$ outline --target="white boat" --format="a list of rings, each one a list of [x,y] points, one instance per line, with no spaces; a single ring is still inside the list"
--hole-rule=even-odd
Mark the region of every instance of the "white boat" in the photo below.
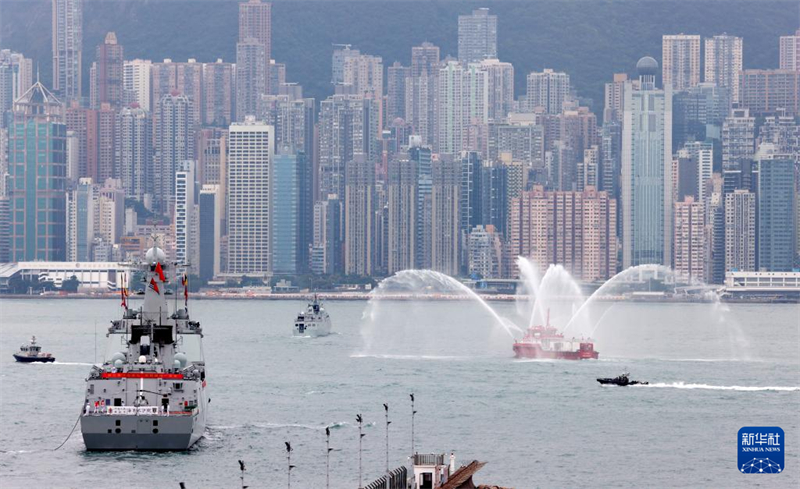
[[[326,336],[330,334],[332,326],[330,317],[315,294],[313,301],[308,304],[306,310],[299,313],[294,324],[294,336],[308,336],[313,337]]]

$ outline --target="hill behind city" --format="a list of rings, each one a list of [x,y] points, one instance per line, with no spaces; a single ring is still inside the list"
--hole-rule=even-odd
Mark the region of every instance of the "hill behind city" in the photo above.
[[[777,68],[779,36],[793,33],[798,27],[798,2],[780,0],[663,0],[582,0],[486,1],[278,1],[273,4],[273,59],[287,64],[287,79],[302,84],[308,97],[324,98],[331,93],[330,76],[332,43],[349,43],[363,52],[382,56],[386,67],[397,61],[409,63],[411,47],[427,40],[441,47],[443,56],[457,53],[457,16],[486,5],[498,16],[499,59],[514,63],[517,96],[524,94],[526,73],[544,68],[567,71],[581,98],[594,100],[594,111],[602,110],[603,85],[614,72],[632,72],[638,58],[647,54],[661,60],[661,34],[682,32],[709,36],[725,32],[744,38],[744,63],[746,68]],[[128,59],[136,58],[211,61],[220,58],[234,62],[238,28],[237,0],[196,1],[176,0],[89,1],[84,14],[84,81],[94,56],[94,49],[108,31],[115,31]],[[49,85],[51,67],[50,0],[3,0],[0,4],[0,46],[22,52],[40,64],[42,80]],[[83,84],[88,96],[88,81]]]

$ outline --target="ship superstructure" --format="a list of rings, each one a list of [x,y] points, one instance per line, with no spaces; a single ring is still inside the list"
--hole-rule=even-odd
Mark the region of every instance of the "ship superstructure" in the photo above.
[[[530,326],[522,339],[515,341],[513,348],[516,358],[548,359],[566,359],[571,360],[594,359],[599,358],[599,352],[595,350],[593,340],[588,338],[567,338],[554,327],[549,324],[549,311],[546,325]]]
[[[146,253],[145,262],[138,267],[145,287],[140,308],[128,308],[126,288],[122,289],[123,318],[112,322],[107,334],[108,346],[104,364],[93,367],[86,381],[85,403],[81,421],[81,430],[87,450],[186,450],[198,441],[205,431],[207,409],[206,376],[202,345],[203,334],[199,322],[190,320],[187,305],[188,295],[184,276],[184,307],[173,306],[171,314],[167,294],[169,282],[166,275],[172,269],[163,250],[155,246]]]
[[[316,295],[315,295],[312,301],[307,306],[306,310],[299,313],[295,320],[294,331],[294,336],[309,336],[316,337],[329,335],[333,326],[329,315]]]

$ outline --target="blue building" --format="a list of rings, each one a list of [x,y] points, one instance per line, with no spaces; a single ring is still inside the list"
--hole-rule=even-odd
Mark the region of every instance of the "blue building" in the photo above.
[[[38,81],[14,103],[9,130],[9,166],[10,184],[8,189],[10,202],[11,224],[11,261],[65,261],[66,257],[66,126],[63,122],[63,104]]]
[[[287,148],[282,148],[281,152],[275,155],[273,170],[274,185],[272,211],[273,273],[278,274],[288,274],[292,275],[298,272],[298,258],[300,257],[299,242],[300,179],[304,162],[302,154],[294,154]]]
[[[795,230],[794,213],[795,198],[794,177],[794,162],[788,158],[778,158],[774,159],[761,159],[758,163],[757,218],[757,269],[765,271],[791,271],[793,267]]]

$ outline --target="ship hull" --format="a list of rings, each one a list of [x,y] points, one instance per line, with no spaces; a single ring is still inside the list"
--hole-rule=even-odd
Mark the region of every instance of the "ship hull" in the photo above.
[[[516,358],[543,359],[556,359],[573,360],[596,359],[599,357],[599,353],[593,350],[589,351],[583,351],[579,350],[573,351],[560,351],[544,350],[538,345],[531,345],[523,343],[516,343],[513,348]]]
[[[329,335],[331,331],[331,322],[316,322],[305,324],[301,327],[295,326],[294,331],[294,336],[309,337],[320,337]]]
[[[199,413],[194,415],[162,416],[141,416],[85,415],[81,417],[81,430],[87,450],[96,451],[131,450],[150,451],[176,451],[187,450],[202,438],[205,428],[204,416]]]
[[[14,354],[13,356],[17,362],[26,363],[49,363],[55,361],[55,357],[31,357]]]

